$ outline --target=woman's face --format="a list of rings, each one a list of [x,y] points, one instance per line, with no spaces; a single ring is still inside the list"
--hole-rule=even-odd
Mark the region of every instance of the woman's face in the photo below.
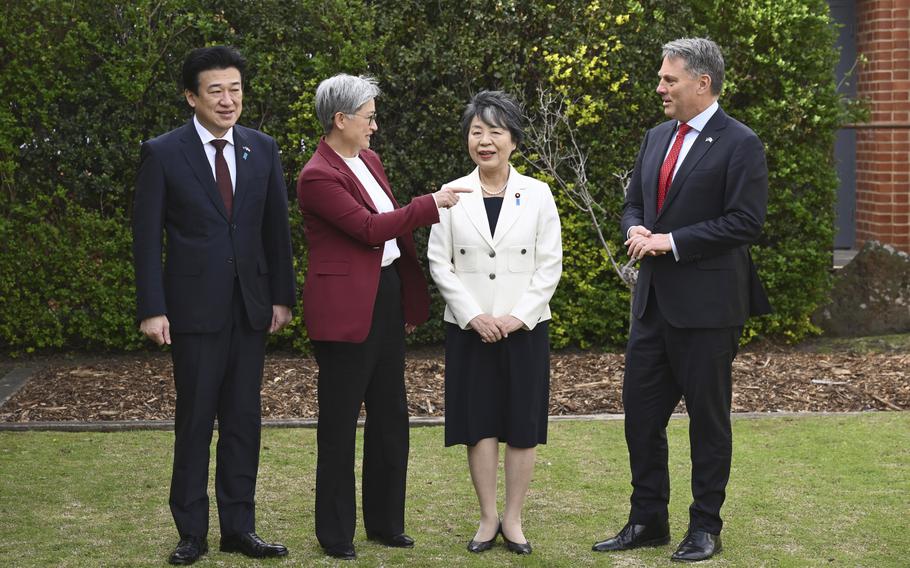
[[[470,124],[467,143],[470,156],[475,163],[483,170],[492,171],[508,167],[510,155],[516,149],[516,145],[513,141],[510,131],[504,127],[489,125],[475,115]]]
[[[342,135],[347,145],[358,151],[370,148],[370,139],[372,135],[378,128],[376,117],[375,100],[371,99],[358,108],[354,114],[344,114],[344,127]]]

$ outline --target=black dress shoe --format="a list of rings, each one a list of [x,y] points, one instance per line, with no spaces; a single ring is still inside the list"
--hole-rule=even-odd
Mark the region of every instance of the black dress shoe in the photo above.
[[[378,542],[383,545],[388,547],[403,548],[413,548],[415,543],[414,539],[403,533],[389,537],[368,533],[367,538],[370,540]]]
[[[720,535],[716,535],[703,531],[689,531],[671,557],[671,560],[681,562],[695,562],[705,560],[710,558],[722,550]]]
[[[354,546],[351,544],[346,544],[344,545],[340,545],[325,547],[324,548],[326,555],[343,560],[352,560],[356,559],[356,554]]]
[[[221,552],[239,552],[250,558],[282,557],[288,555],[288,549],[283,545],[276,543],[268,543],[264,541],[254,532],[250,532],[226,536],[221,536],[220,547]]]
[[[532,548],[530,542],[528,541],[524,543],[517,543],[509,540],[505,535],[500,525],[500,533],[502,536],[508,550],[516,554],[523,555],[528,555],[532,553]]]
[[[668,521],[644,525],[628,523],[615,537],[593,544],[592,550],[598,552],[628,550],[643,547],[654,547],[668,544],[670,540],[669,527]]]
[[[499,526],[491,539],[486,541],[477,541],[473,539],[468,542],[467,549],[468,551],[474,553],[480,553],[491,549],[496,540],[497,536],[501,533],[501,522]]]
[[[181,539],[176,547],[168,559],[169,564],[176,565],[188,565],[192,564],[208,551],[207,539],[195,537],[186,537]]]

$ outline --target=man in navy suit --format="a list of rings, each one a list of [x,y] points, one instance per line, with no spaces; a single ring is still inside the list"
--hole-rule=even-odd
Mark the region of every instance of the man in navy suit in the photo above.
[[[629,255],[642,260],[634,297],[623,388],[626,439],[630,457],[633,488],[629,521],[616,536],[593,545],[597,552],[668,544],[670,537],[668,518],[669,482],[666,424],[682,396],[689,414],[693,501],[689,509],[689,530],[670,559],[677,561],[702,561],[721,551],[721,509],[730,472],[732,445],[730,418],[732,392],[731,372],[743,326],[748,316],[768,313],[771,309],[750,256],[749,245],[758,239],[766,215],[768,176],[762,143],[752,130],[725,114],[718,104],[725,67],[719,47],[708,39],[680,39],[664,45],[658,88],[668,120],[645,134],[625,200],[622,224]]]
[[[250,557],[286,556],[285,546],[263,542],[255,533],[255,489],[259,455],[261,416],[260,390],[267,332],[274,333],[289,323],[295,298],[286,186],[276,141],[263,133],[236,125],[242,109],[244,58],[232,48],[221,46],[193,50],[185,59],[182,76],[187,101],[195,116],[183,126],[142,144],[134,207],[133,242],[140,331],[160,345],[170,343],[177,395],[173,470],[169,503],[181,539],[169,559],[170,564],[191,564],[206,552],[209,513],[207,492],[209,452],[214,420],[218,420],[216,487],[222,552],[240,552]],[[166,260],[162,262],[162,232],[166,235]]]

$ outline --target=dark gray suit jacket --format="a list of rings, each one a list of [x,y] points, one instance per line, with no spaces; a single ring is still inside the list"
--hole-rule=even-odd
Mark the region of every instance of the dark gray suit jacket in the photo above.
[[[751,259],[749,245],[758,239],[765,219],[768,194],[768,172],[762,143],[753,131],[718,108],[692,146],[673,180],[660,213],[656,211],[657,178],[667,149],[675,134],[677,120],[670,120],[647,132],[640,150],[625,200],[621,226],[624,236],[631,226],[643,225],[655,233],[672,233],[680,261],[671,253],[642,259],[632,310],[635,317],[641,318],[647,306],[649,289],[653,286],[662,314],[672,326],[682,328],[710,328],[742,326],[748,316],[770,313],[770,305]]]

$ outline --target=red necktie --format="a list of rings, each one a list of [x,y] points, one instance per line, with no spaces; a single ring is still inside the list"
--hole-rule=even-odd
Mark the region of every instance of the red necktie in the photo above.
[[[685,135],[693,128],[685,123],[679,125],[676,138],[660,170],[657,198],[657,211],[660,212],[666,196],[669,187],[672,181],[674,169],[680,153]]]
[[[215,178],[217,187],[224,203],[228,218],[231,218],[232,212],[233,193],[232,184],[229,168],[223,154],[224,147],[228,144],[228,140],[219,139],[215,139],[210,142],[216,148],[215,165]]]

